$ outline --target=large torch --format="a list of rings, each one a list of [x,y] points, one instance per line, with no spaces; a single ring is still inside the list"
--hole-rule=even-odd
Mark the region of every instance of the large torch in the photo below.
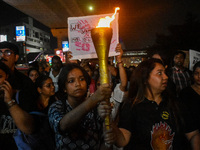
[[[96,52],[98,57],[99,63],[100,80],[100,84],[110,83],[110,81],[108,69],[108,57],[110,46],[111,41],[112,37],[112,28],[110,28],[110,22],[114,20],[115,18],[116,11],[120,9],[119,8],[118,6],[115,10],[115,12],[112,17],[109,17],[101,18],[99,22],[97,27],[92,29],[91,31],[91,35]],[[108,114],[105,119],[105,123],[106,129],[109,129],[110,127],[110,117]],[[108,99],[107,101],[109,101]]]

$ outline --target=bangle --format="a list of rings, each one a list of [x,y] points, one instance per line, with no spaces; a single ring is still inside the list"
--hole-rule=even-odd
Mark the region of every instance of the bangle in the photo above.
[[[17,104],[15,100],[13,98],[11,101],[7,102],[7,107],[10,108],[15,105]]]
[[[117,61],[117,65],[122,64],[124,62],[122,61],[118,62]]]

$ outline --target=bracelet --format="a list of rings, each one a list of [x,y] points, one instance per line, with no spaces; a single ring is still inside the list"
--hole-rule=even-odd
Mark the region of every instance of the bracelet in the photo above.
[[[11,101],[7,102],[7,107],[10,108],[15,105],[17,104],[15,100],[13,98]]]
[[[118,62],[117,61],[117,65],[122,64],[124,62],[122,61]]]

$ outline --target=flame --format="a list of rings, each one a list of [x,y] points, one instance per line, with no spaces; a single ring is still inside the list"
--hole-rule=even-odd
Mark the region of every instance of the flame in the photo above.
[[[99,23],[98,21],[98,26],[96,26],[96,28],[105,27],[110,27],[110,23],[115,19],[115,16],[117,12],[117,10],[121,10],[119,9],[121,8],[117,7],[115,8],[115,12],[112,16],[112,17],[107,16],[104,18],[100,18]]]

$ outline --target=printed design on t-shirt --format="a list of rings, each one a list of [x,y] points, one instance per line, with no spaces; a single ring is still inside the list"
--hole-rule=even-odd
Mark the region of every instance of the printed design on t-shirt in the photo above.
[[[153,150],[171,150],[173,149],[172,145],[175,133],[171,133],[172,131],[169,125],[165,122],[164,123],[160,122],[161,123],[155,123],[157,124],[153,125],[151,133],[151,146]]]
[[[163,111],[161,116],[164,120],[168,120],[169,118],[169,113],[167,111]]]
[[[16,125],[15,125],[13,120],[11,116],[2,115],[1,117],[0,115],[0,134],[6,134],[15,133],[16,131]]]

